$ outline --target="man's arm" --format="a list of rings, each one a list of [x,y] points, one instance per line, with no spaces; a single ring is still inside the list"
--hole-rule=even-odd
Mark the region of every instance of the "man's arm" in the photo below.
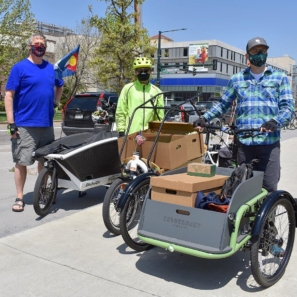
[[[6,113],[7,117],[7,122],[10,123],[14,123],[13,106],[13,100],[15,92],[12,90],[7,90],[5,96],[4,100]]]
[[[126,126],[127,121],[127,117],[129,117],[128,113],[128,109],[126,96],[127,96],[126,92],[126,88],[124,87],[121,92],[120,96],[118,100],[115,117],[117,130],[119,132],[125,132],[127,127]]]
[[[279,89],[280,94],[279,95],[279,113],[274,119],[282,126],[284,123],[289,122],[294,114],[294,101],[291,88],[290,83],[287,76],[285,74],[281,82]]]
[[[155,104],[159,107],[164,107],[164,98],[163,94],[159,96],[158,96],[157,100],[157,104]],[[157,112],[161,120],[164,118],[164,109],[157,109]],[[154,119],[157,120],[159,119]]]
[[[55,89],[55,93],[54,102],[55,104],[59,104],[60,100],[62,96],[63,91],[63,87],[56,87]]]

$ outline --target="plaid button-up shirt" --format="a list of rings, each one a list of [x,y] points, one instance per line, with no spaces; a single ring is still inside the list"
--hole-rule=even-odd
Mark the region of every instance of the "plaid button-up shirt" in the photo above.
[[[280,139],[280,132],[282,125],[290,120],[294,113],[294,102],[290,85],[288,78],[284,72],[270,68],[266,68],[263,76],[257,81],[250,72],[250,67],[232,76],[229,81],[225,91],[219,102],[209,111],[203,115],[207,121],[213,118],[225,113],[232,104],[233,101],[237,99],[236,110],[236,125],[238,129],[260,128],[264,122],[274,119],[277,123],[278,129],[274,132],[270,133],[266,132],[252,138],[238,138],[244,145],[269,145],[274,143]]]

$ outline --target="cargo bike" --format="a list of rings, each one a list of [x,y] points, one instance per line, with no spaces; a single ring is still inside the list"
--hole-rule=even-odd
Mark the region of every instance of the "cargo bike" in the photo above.
[[[34,158],[39,161],[44,165],[36,180],[33,197],[33,204],[35,212],[41,216],[47,215],[51,210],[52,205],[56,200],[57,191],[62,188],[77,190],[80,197],[84,195],[86,190],[96,187],[112,183],[121,174],[117,140],[118,140],[118,133],[113,130],[115,109],[116,105],[108,102],[104,110],[100,109],[93,113],[92,117],[94,122],[94,131],[81,133],[62,137],[43,147],[36,150],[33,154]]]
[[[37,215],[44,216],[48,214],[56,200],[57,191],[60,189],[70,189],[77,190],[80,197],[86,194],[86,190],[96,187],[111,185],[116,179],[122,175],[123,165],[120,159],[118,144],[118,132],[114,131],[116,104],[111,102],[107,102],[101,100],[98,109],[91,115],[94,123],[94,131],[75,134],[60,138],[45,146],[36,150],[33,154],[34,158],[42,163],[44,166],[42,170],[39,174],[35,184],[33,198],[33,206]],[[163,93],[161,93],[149,99],[151,100]]]
[[[166,167],[175,168],[177,163],[168,165],[164,160],[155,150],[160,133],[157,133],[158,129],[163,132],[171,133],[175,123],[166,123],[165,120],[171,114],[180,111],[180,106],[186,103],[190,102],[196,110],[195,103],[197,95],[170,108],[155,107],[154,103],[154,99],[161,94],[157,94],[139,106],[134,110],[130,119],[126,133],[122,140],[119,141],[120,151],[120,156],[122,163],[122,173],[109,187],[104,198],[102,210],[102,215],[104,223],[108,231],[115,235],[121,235],[120,215],[123,208],[125,203],[121,202],[118,208],[118,204],[125,189],[137,176],[142,175],[146,177],[145,180],[151,176],[157,176],[167,170]],[[130,127],[136,112],[139,108],[156,109],[165,109],[165,114],[162,121],[149,123],[149,130],[154,133],[149,134],[145,131],[141,131],[141,135],[139,133],[129,134]],[[152,145],[140,154],[141,156],[136,156],[138,161],[136,170],[131,170],[130,164],[135,156],[131,158],[133,151],[141,149],[140,145],[136,145],[136,138],[141,136],[142,134],[145,142],[146,136]],[[198,154],[197,146],[199,143],[197,134],[195,131],[196,137],[191,137],[190,141],[196,142],[192,149],[192,154],[189,158],[201,157],[202,153]],[[183,123],[178,123],[178,129],[182,131],[174,131],[183,134],[193,132],[192,125],[188,125]],[[125,229],[132,226],[135,215],[131,216],[128,213]],[[138,195],[142,198],[142,193],[149,187],[145,181],[144,185],[139,187]],[[173,142],[172,145],[180,146],[180,143]],[[203,152],[203,146],[198,149]],[[154,162],[151,161],[152,156],[154,156]],[[182,150],[185,147],[176,149]],[[168,142],[168,139],[163,140]],[[165,137],[163,134],[161,137]],[[165,94],[166,92],[160,93]]]
[[[197,208],[193,204],[193,193],[187,192],[179,192],[180,181],[187,175],[187,167],[166,172],[158,177],[142,175],[133,180],[125,190],[119,203],[119,207],[124,206],[120,217],[123,237],[130,247],[137,251],[144,251],[152,246],[160,247],[171,252],[177,252],[208,259],[220,259],[228,257],[241,250],[250,252],[251,269],[253,276],[257,283],[263,287],[269,287],[276,283],[284,274],[292,252],[295,236],[297,206],[291,194],[284,190],[280,190],[270,193],[262,187],[263,177],[263,172],[253,170],[253,176],[240,184],[235,190],[232,196],[226,213]],[[234,168],[216,167],[216,176],[227,177],[232,174]],[[238,133],[246,133],[247,137],[252,137],[255,129],[238,130],[234,127],[234,141],[236,142]],[[125,227],[128,216],[135,216],[134,226]],[[137,234],[128,236],[129,230],[133,227],[137,230]],[[182,203],[175,203],[177,194],[181,195]],[[236,152],[236,143],[232,146]],[[189,205],[184,203],[192,199]],[[145,189],[140,193],[145,184]],[[141,214],[136,217],[137,212]]]

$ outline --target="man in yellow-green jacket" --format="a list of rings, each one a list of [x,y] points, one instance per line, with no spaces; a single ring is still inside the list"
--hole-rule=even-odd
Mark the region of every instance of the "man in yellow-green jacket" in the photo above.
[[[150,75],[152,70],[152,63],[150,59],[143,57],[139,57],[134,60],[133,66],[137,80],[124,86],[119,97],[116,113],[116,120],[117,130],[119,133],[119,137],[123,137],[128,127],[129,120],[134,110],[140,105],[152,97],[162,92],[159,88],[149,82]],[[140,108],[135,113],[129,132],[129,134],[147,129],[148,127],[148,122],[156,120],[161,120],[164,116],[164,109]],[[153,105],[159,107],[164,107],[164,102],[163,95],[159,95],[153,100]],[[148,106],[152,106],[151,101],[145,105]]]

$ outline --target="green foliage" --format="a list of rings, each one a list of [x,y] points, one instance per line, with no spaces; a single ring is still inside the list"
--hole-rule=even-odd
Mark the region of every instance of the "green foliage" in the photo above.
[[[0,111],[5,111],[5,108],[4,101],[0,101]]]
[[[91,19],[91,24],[97,28],[102,34],[101,42],[95,50],[93,59],[90,65],[97,66],[98,71],[97,74],[101,83],[106,89],[113,90],[119,93],[124,85],[129,81],[133,81],[135,77],[132,65],[135,58],[141,56],[151,57],[155,51],[155,47],[150,45],[150,39],[147,30],[140,27],[138,23],[133,23],[136,16],[133,8],[134,0],[99,0],[104,1],[108,4],[106,11],[105,18],[100,18],[94,15]],[[138,0],[139,5],[144,1]]]
[[[98,79],[95,75],[93,70],[89,63],[93,55],[94,48],[98,46],[100,39],[100,34],[97,29],[92,27],[90,24],[90,20],[91,16],[82,18],[77,24],[75,31],[76,34],[67,35],[62,38],[57,42],[56,47],[56,60],[59,60],[72,50],[80,43],[80,50],[78,59],[77,70],[74,76],[65,77],[64,79],[65,85],[64,83],[63,93],[61,101],[62,106],[64,106],[68,100],[74,96],[78,92],[85,91],[90,88],[96,88],[98,84]]]
[[[8,75],[13,64],[27,56],[28,51],[26,46],[28,38],[31,36],[34,27],[33,23],[34,21],[32,13],[30,12],[31,6],[29,0],[1,0],[0,3],[0,64],[1,78],[5,81]],[[1,80],[0,83],[1,86]]]

